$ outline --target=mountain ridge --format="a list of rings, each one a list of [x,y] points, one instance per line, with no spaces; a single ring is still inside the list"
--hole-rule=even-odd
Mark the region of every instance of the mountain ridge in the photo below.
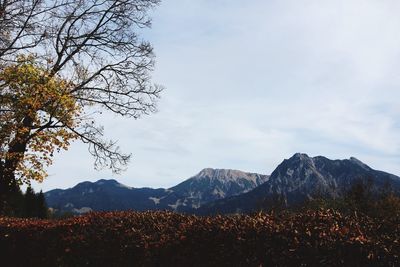
[[[202,214],[249,212],[263,207],[278,197],[288,206],[300,203],[313,198],[316,195],[332,198],[342,197],[351,186],[359,181],[367,182],[371,180],[372,190],[379,191],[389,183],[396,192],[400,192],[400,177],[381,171],[375,170],[354,157],[342,160],[332,160],[322,156],[311,157],[303,153],[296,153],[291,157],[282,161],[270,175],[239,171],[240,170],[205,168],[195,175],[170,188],[136,188],[124,185],[115,180],[108,180],[102,179],[95,182],[83,182],[67,190],[56,189],[45,193],[49,206],[55,209],[76,212],[94,210],[122,210],[131,209],[140,211],[147,210],[169,210],[173,211]]]
[[[127,209],[142,210],[160,210],[189,211],[199,207],[204,203],[222,198],[247,192],[266,180],[269,176],[252,173],[247,173],[239,170],[217,169],[206,168],[195,175],[175,186],[166,189],[162,188],[155,189],[151,188],[135,188],[120,183],[113,179],[108,180],[102,179],[95,182],[82,182],[73,187],[64,190],[60,189],[51,190],[45,193],[45,196],[49,206],[54,209],[60,211],[66,211],[78,213],[83,207],[85,211],[94,210],[123,210]]]
[[[385,187],[386,183],[390,184],[398,194],[400,191],[400,177],[384,172],[373,169],[359,160],[353,157],[349,159],[339,160],[331,160],[322,156],[310,157],[306,154],[302,153],[296,153],[291,158],[283,160],[272,173],[268,181],[247,193],[241,195],[219,200],[205,205],[195,212],[200,214],[250,212],[258,208],[262,208],[266,203],[274,201],[274,198],[278,197],[283,201],[286,206],[297,204],[312,199],[314,194],[330,198],[335,198],[343,196],[355,183],[372,181],[372,190],[375,192]]]

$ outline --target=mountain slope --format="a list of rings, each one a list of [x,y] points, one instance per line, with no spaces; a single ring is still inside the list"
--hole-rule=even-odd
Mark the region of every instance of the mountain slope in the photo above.
[[[72,188],[64,190],[57,189],[46,192],[45,195],[48,206],[59,211],[63,212],[67,211],[77,213],[83,213],[92,210],[100,211],[115,210],[135,210],[139,211],[148,210],[164,210],[189,211],[211,201],[248,192],[267,180],[268,176],[234,170],[204,169],[200,173],[170,189],[133,188],[123,185],[114,180],[100,180],[96,182],[84,182],[79,184]]]
[[[115,210],[124,210],[131,209],[140,211],[154,208],[154,202],[148,198],[155,197],[160,197],[166,194],[166,189],[136,188],[131,188],[123,185],[114,180],[100,180],[94,183],[90,182],[84,182],[80,183],[74,187],[66,190],[57,189],[46,192],[45,195],[48,206],[54,209],[65,212],[66,211],[77,213],[83,213],[92,210],[100,211]]]
[[[331,160],[321,156],[312,158],[305,154],[296,153],[292,158],[283,161],[273,172],[267,182],[247,193],[209,203],[199,208],[197,213],[201,214],[224,213],[247,212],[258,209],[270,204],[278,197],[287,205],[297,204],[311,198],[316,195],[332,198],[339,197],[349,190],[353,184],[360,182],[366,183],[370,183],[372,191],[377,192],[389,185],[397,192],[400,192],[400,178],[394,175],[380,171],[374,170],[360,161],[354,158],[343,160]]]
[[[206,203],[227,197],[241,194],[250,191],[268,180],[269,176],[267,175],[262,175],[254,173],[246,173],[238,170],[216,169],[207,168],[202,170],[202,171],[193,177],[169,189],[179,196],[183,202],[177,203],[181,206],[191,209],[192,208],[197,208]]]

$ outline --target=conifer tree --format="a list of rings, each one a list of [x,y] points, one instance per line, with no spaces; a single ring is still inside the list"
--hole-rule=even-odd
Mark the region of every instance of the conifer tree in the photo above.
[[[27,218],[35,217],[36,201],[36,195],[32,187],[30,186],[27,187],[24,197],[24,217],[29,217]]]
[[[44,194],[41,189],[41,191],[37,194],[36,201],[36,217],[43,219],[47,218],[48,216],[48,211],[46,203]]]

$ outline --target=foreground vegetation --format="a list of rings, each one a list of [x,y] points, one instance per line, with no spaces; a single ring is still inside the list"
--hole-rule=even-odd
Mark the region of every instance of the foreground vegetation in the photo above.
[[[387,218],[375,218],[356,213],[345,215],[330,209],[315,211],[307,211],[303,213],[282,213],[278,215],[262,213],[250,215],[203,217],[190,216],[168,212],[119,212],[93,213],[63,220],[38,220],[32,219],[0,218],[0,251],[2,251],[2,266],[193,266],[371,266],[400,266],[400,221],[398,216]]]

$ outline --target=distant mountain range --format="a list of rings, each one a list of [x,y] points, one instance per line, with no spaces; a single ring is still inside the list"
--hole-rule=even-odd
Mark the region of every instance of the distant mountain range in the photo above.
[[[84,213],[93,210],[99,211],[112,210],[169,210],[200,214],[231,213],[254,211],[270,203],[277,197],[287,205],[292,205],[314,197],[317,195],[332,198],[340,197],[351,188],[353,184],[360,182],[371,184],[371,190],[377,192],[389,186],[394,191],[400,194],[400,177],[380,171],[374,170],[355,158],[343,160],[331,160],[321,156],[311,157],[305,154],[297,153],[289,159],[285,159],[273,172],[271,176],[234,170],[212,169],[204,169],[198,174],[175,186],[168,189],[132,188],[121,184],[114,180],[100,180],[94,183],[90,182],[84,182],[65,190],[57,189],[44,193],[49,206],[59,212]]]
[[[269,175],[262,175],[254,173],[250,173],[234,170],[212,169],[207,168],[203,170],[198,174],[175,186],[168,189],[134,188],[123,185],[114,180],[100,180],[96,182],[84,182],[80,183],[74,187],[66,190],[57,189],[46,192],[45,195],[48,206],[60,212],[84,213],[93,210],[99,211],[114,210],[136,210],[140,211],[149,210],[170,210],[182,212],[189,212],[200,207],[204,204],[224,198],[241,194],[248,192],[268,180]]]

